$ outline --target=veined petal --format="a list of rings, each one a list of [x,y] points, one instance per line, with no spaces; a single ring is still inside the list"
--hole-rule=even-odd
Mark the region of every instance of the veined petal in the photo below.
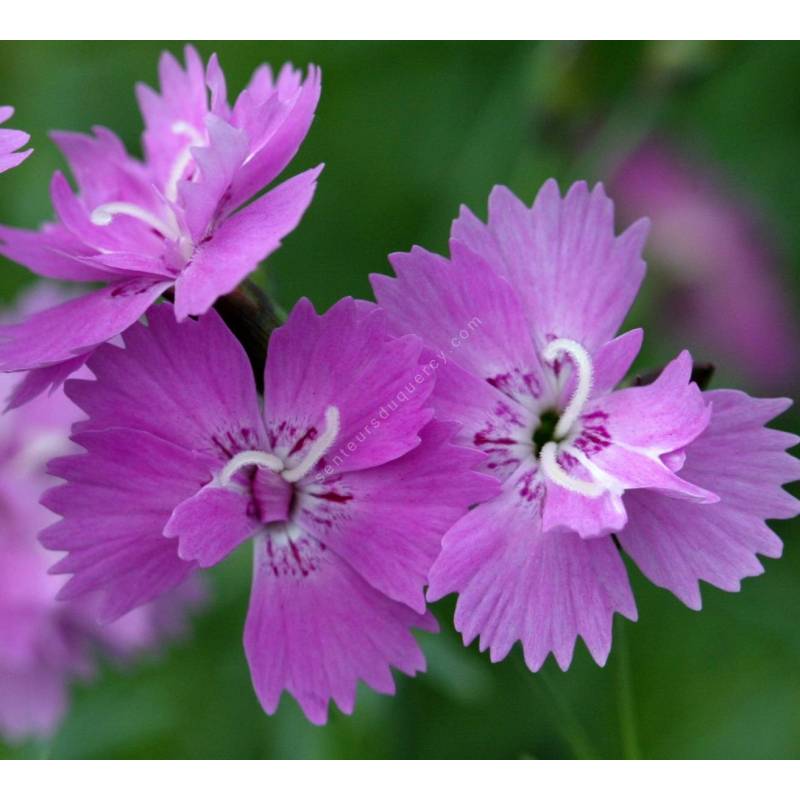
[[[714,503],[720,498],[708,489],[687,481],[683,472],[677,474],[674,468],[680,465],[669,458],[670,454],[681,450],[697,438],[707,426],[712,412],[697,385],[691,382],[691,359],[685,351],[664,369],[658,379],[650,385],[624,389],[596,399],[587,406],[587,411],[581,418],[581,431],[573,441],[564,444],[564,452],[573,463],[566,472],[581,472],[580,479],[593,481],[620,496],[627,489],[647,488],[704,503]],[[571,502],[576,508],[582,506],[588,521],[595,503],[592,498],[577,498]],[[590,526],[593,532],[576,528],[584,535],[597,535],[608,531],[609,518],[600,526]],[[559,514],[548,515],[556,525],[560,522]],[[624,524],[624,515],[620,506],[619,524]]]
[[[164,187],[168,181],[175,162],[191,141],[181,128],[189,127],[199,132],[204,131],[204,120],[208,110],[208,101],[204,66],[194,47],[187,46],[184,51],[186,66],[185,70],[171,53],[164,51],[159,62],[160,94],[143,84],[136,84],[136,95],[146,126],[143,140],[147,161],[152,167],[158,185]],[[176,126],[183,126],[176,131]]]
[[[611,340],[599,348],[593,360],[593,382],[590,398],[598,398],[612,392],[625,377],[639,352],[643,339],[643,330],[639,328],[627,332]]]
[[[46,366],[72,359],[109,340],[133,324],[171,283],[151,279],[137,278],[115,282],[96,291],[35,314],[22,323],[0,327],[0,365],[5,370],[12,371]]]
[[[439,419],[455,421],[459,426],[456,441],[464,446],[477,448],[488,456],[481,469],[502,481],[512,474],[523,461],[532,455],[533,416],[530,411],[505,393],[438,354],[427,350],[422,357],[422,367],[436,377],[436,386],[431,401]]]
[[[582,636],[596,662],[604,664],[611,646],[612,617],[615,611],[635,620],[636,610],[625,568],[611,538],[583,540],[576,533],[563,529],[543,531],[541,521],[541,486],[529,467],[521,467],[505,485],[502,495],[474,509],[445,534],[442,550],[431,572],[428,598],[433,601],[453,591],[459,594],[454,622],[467,645],[479,636],[481,650],[489,649],[492,662],[504,659],[516,641],[521,640],[527,666],[536,672],[551,651],[562,669],[568,669],[577,637]]]
[[[45,392],[51,393],[60,387],[69,376],[81,368],[88,358],[88,353],[47,367],[42,367],[28,371],[23,378],[14,388],[7,400],[6,411],[19,407],[31,401]]]
[[[123,198],[132,203],[153,210],[158,199],[145,165],[128,154],[121,140],[111,131],[101,126],[95,126],[92,130],[92,135],[54,130],[50,136],[66,158],[79,189],[82,200],[90,210],[106,202]]]
[[[286,181],[228,219],[199,246],[176,282],[175,293],[176,313],[180,321],[191,315],[204,314],[219,297],[232,291],[249,274],[255,270],[260,262],[280,246],[282,239],[296,227],[312,200],[321,166],[294,177]]]
[[[275,713],[283,691],[290,692],[312,723],[323,724],[327,721],[329,703],[332,699],[344,714],[353,713],[357,684],[360,679],[378,693],[394,694],[391,666],[411,676],[425,669],[425,659],[411,632],[412,627],[436,631],[435,619],[429,614],[421,615],[377,591],[329,549],[307,536],[293,539],[291,529],[284,535],[269,535],[256,540],[253,586],[245,631],[245,648],[256,693],[267,714]]]
[[[540,348],[545,346],[549,337],[568,338],[582,343],[591,353],[614,336],[628,311],[644,275],[645,265],[640,255],[649,226],[642,219],[617,238],[613,223],[613,204],[599,184],[590,192],[585,182],[575,183],[563,199],[554,180],[544,183],[531,209],[527,207],[504,186],[495,187],[489,198],[489,222],[485,225],[464,206],[452,229],[452,236],[483,257],[498,274],[506,278],[521,298],[530,327]]]
[[[708,425],[711,412],[702,392],[691,380],[692,362],[689,353],[685,351],[664,368],[657,380],[649,385],[626,388],[609,394],[587,407],[587,415],[599,410],[608,416],[607,424],[610,437],[613,441],[659,453],[667,453],[684,447],[696,438]]]
[[[221,67],[216,53],[213,53],[209,59],[206,69],[206,83],[211,93],[211,112],[218,116],[229,116],[230,110],[227,99],[227,85],[224,73]]]
[[[289,107],[278,116],[268,130],[260,130],[255,114],[249,120],[239,115],[245,131],[251,139],[251,153],[247,162],[234,178],[227,209],[233,209],[247,200],[276,178],[294,157],[306,136],[313,121],[321,90],[321,73],[318,67],[310,64],[307,77],[301,88],[288,92],[286,87],[278,86],[278,99]],[[282,70],[281,75],[290,75]]]
[[[76,256],[76,260],[93,267],[106,270],[110,273],[105,276],[103,280],[109,280],[113,274],[115,279],[151,276],[166,279],[172,282],[175,277],[175,272],[169,269],[165,259],[158,255],[147,255],[140,252],[116,251],[106,251],[95,255],[83,256]]]
[[[380,306],[387,311],[395,333],[423,333],[428,346],[473,374],[492,383],[513,397],[529,400],[540,395],[542,377],[538,358],[533,348],[530,330],[514,290],[503,278],[499,277],[479,257],[454,241],[452,262],[417,247],[407,254],[395,253],[389,258],[398,276],[394,279],[381,275],[372,275],[371,282]]]
[[[88,365],[98,380],[75,380],[67,382],[67,394],[89,417],[78,423],[75,430],[100,430],[111,427],[123,427],[146,432],[190,450],[212,454],[221,466],[239,450],[258,449],[264,447],[265,437],[252,370],[244,350],[215,312],[198,319],[176,322],[172,307],[166,304],[151,308],[147,315],[147,325],[133,325],[123,333],[124,349],[111,345],[100,346]]]
[[[88,249],[90,256],[107,251],[130,251],[135,250],[143,255],[155,257],[161,254],[164,246],[163,237],[142,221],[126,215],[116,215],[108,225],[97,225],[91,220],[92,206],[87,206],[84,199],[74,194],[65,176],[57,171],[51,180],[50,193],[54,209],[61,223],[83,247]]]
[[[82,243],[61,224],[47,224],[39,232],[0,226],[0,254],[26,267],[39,276],[68,281],[107,281],[112,279],[112,273],[101,264],[85,264],[79,257],[92,255],[94,251]]]
[[[184,210],[185,220],[193,241],[200,244],[220,213],[220,204],[225,194],[229,190],[233,177],[244,161],[248,152],[248,142],[246,134],[214,115],[208,115],[206,122],[209,139],[208,146],[192,148],[192,156],[199,170],[200,179],[192,181],[184,180],[179,183],[178,192]]]
[[[623,529],[627,521],[625,504],[620,494],[610,489],[597,496],[587,496],[547,479],[543,506],[542,523],[544,531],[551,531],[561,528],[566,528],[577,533],[586,540],[605,536]],[[579,465],[573,463],[565,466],[565,472],[573,478],[594,483],[595,479]]]
[[[215,462],[210,456],[186,450],[142,431],[117,428],[76,434],[73,440],[88,452],[56,459],[49,464],[50,472],[68,482],[50,489],[43,498],[44,505],[64,518],[41,533],[41,540],[48,549],[68,552],[54,571],[73,575],[60,594],[64,600],[95,592],[102,594],[100,613],[102,621],[111,621],[179,585],[198,565],[180,559],[176,542],[163,536],[163,530],[176,506],[196,493],[211,477]]]
[[[685,478],[718,494],[720,503],[700,506],[650,492],[633,492],[626,496],[630,522],[618,538],[626,551],[651,581],[671,591],[692,609],[701,607],[699,580],[728,591],[738,591],[742,579],[764,571],[757,556],[780,557],[782,542],[765,524],[765,519],[791,518],[800,512],[800,502],[781,488],[783,484],[800,479],[800,461],[783,451],[799,442],[796,436],[763,427],[766,422],[786,410],[790,401],[753,399],[738,391],[722,390],[705,393],[714,408],[709,426],[686,450],[686,461],[681,473]]]
[[[164,529],[164,537],[178,539],[178,554],[183,560],[196,563],[203,568],[210,567],[227,557],[234,549],[257,531],[261,525],[257,518],[249,512],[250,498],[246,493],[216,486],[206,486],[195,495],[179,504],[172,513]]]
[[[346,297],[319,317],[310,302],[301,299],[284,325],[271,335],[265,373],[265,419],[272,449],[287,462],[300,462],[312,443],[325,429],[325,411],[332,406],[339,410],[340,420],[337,436],[313,472],[329,475],[378,465],[399,457],[419,444],[419,433],[433,413],[427,402],[433,387],[433,378],[424,375],[418,364],[423,344],[417,337],[389,338],[385,314],[378,309],[369,309]]]

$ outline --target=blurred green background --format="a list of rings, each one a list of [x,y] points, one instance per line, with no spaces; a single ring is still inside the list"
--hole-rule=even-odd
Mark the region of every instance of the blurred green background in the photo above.
[[[258,62],[319,63],[323,70],[323,94],[316,122],[289,174],[323,160],[327,165],[311,210],[260,275],[286,307],[305,294],[323,309],[346,293],[369,298],[368,272],[387,270],[386,254],[416,244],[443,251],[451,221],[463,201],[484,217],[487,194],[494,183],[506,183],[528,202],[545,178],[607,180],[608,165],[655,131],[715,162],[765,213],[781,259],[775,265],[796,314],[800,256],[800,182],[795,177],[800,151],[800,45],[785,43],[200,43],[203,57],[218,51],[232,91],[239,91]],[[775,524],[786,544],[784,557],[732,595],[704,586],[704,611],[694,613],[629,567],[641,617],[637,625],[617,619],[613,652],[605,669],[595,666],[581,642],[569,673],[562,674],[551,660],[538,675],[528,673],[518,652],[495,666],[473,646],[465,650],[451,628],[453,605],[448,599],[434,606],[444,632],[420,637],[429,661],[429,673],[413,681],[399,675],[394,699],[362,691],[352,718],[333,710],[327,728],[310,726],[287,696],[275,717],[264,716],[251,689],[241,641],[249,588],[250,550],[245,548],[211,574],[213,601],[196,619],[192,637],[124,671],[105,663],[96,682],[75,686],[70,716],[46,750],[53,758],[258,758],[262,757],[533,758],[640,755],[655,758],[799,757],[800,753],[800,523]],[[15,125],[32,132],[36,156],[2,178],[0,220],[31,227],[50,216],[48,176],[63,163],[45,133],[51,129],[86,130],[98,122],[118,132],[132,151],[139,154],[140,119],[133,97],[134,81],[155,84],[157,56],[166,46],[179,54],[179,43],[0,43],[0,101],[17,106]],[[651,368],[689,341],[650,335],[638,365]],[[0,295],[7,303],[30,277],[22,268],[1,263]],[[659,300],[657,279],[641,296],[630,322],[643,323]],[[732,363],[720,363],[716,383],[756,390]],[[36,744],[13,749],[0,747],[3,757],[31,757],[44,751]],[[781,419],[781,427],[799,428],[794,412]],[[799,381],[787,374],[785,393]]]

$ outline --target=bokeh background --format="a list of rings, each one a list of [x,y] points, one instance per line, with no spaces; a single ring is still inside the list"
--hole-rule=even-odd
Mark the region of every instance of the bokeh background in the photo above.
[[[648,333],[638,369],[653,368],[683,346],[717,366],[716,386],[735,385],[756,394],[794,395],[799,384],[796,324],[800,275],[800,94],[800,46],[788,43],[199,43],[203,57],[218,51],[232,91],[239,91],[258,62],[322,65],[323,95],[316,122],[291,171],[326,162],[318,193],[304,220],[258,276],[285,307],[307,294],[322,309],[346,293],[369,298],[368,273],[387,270],[386,254],[418,243],[442,251],[460,202],[484,216],[489,189],[505,182],[528,202],[545,178],[602,180],[619,200],[621,220],[648,214],[654,222],[648,281],[627,325],[646,324]],[[450,626],[454,604],[447,599],[434,607],[444,632],[420,637],[430,664],[427,674],[413,681],[399,675],[394,699],[362,691],[352,718],[333,710],[327,728],[313,727],[287,696],[275,717],[264,716],[251,689],[241,641],[249,588],[250,550],[243,549],[210,574],[211,602],[195,617],[192,636],[125,669],[103,662],[97,681],[74,685],[70,713],[52,742],[0,746],[3,757],[104,758],[365,758],[774,757],[800,757],[800,522],[774,525],[785,541],[785,556],[733,595],[705,586],[703,612],[692,612],[629,566],[641,621],[615,623],[615,646],[605,669],[595,666],[581,642],[567,674],[550,660],[538,675],[528,673],[518,652],[495,666],[474,645],[466,650]],[[182,43],[5,43],[0,44],[0,101],[16,106],[15,126],[31,131],[36,155],[1,179],[0,221],[31,227],[50,217],[48,177],[63,164],[46,131],[107,125],[137,154],[141,125],[132,90],[137,79],[155,85],[157,56],[166,47],[179,54]],[[31,276],[0,258],[0,298],[9,304]],[[798,430],[798,415],[790,411],[780,426]]]

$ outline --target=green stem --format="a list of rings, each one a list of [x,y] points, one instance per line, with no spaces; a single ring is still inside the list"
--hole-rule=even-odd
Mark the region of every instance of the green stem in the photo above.
[[[623,755],[625,759],[632,760],[642,759],[637,727],[631,665],[629,649],[624,621],[620,619],[617,625],[616,639],[617,659],[616,670],[617,702]]]
[[[598,755],[591,743],[588,733],[580,720],[564,697],[556,682],[543,669],[535,677],[544,688],[555,709],[555,713],[550,715],[555,719],[562,737],[571,748],[575,757],[579,759],[590,760],[598,759]]]

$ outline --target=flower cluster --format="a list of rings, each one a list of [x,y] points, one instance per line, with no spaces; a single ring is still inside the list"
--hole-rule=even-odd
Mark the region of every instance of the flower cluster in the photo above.
[[[800,462],[785,452],[798,439],[764,426],[790,404],[784,400],[757,400],[737,391],[701,391],[688,352],[681,353],[652,380],[622,384],[643,342],[641,329],[618,334],[646,273],[641,254],[649,226],[642,220],[616,236],[611,202],[602,189],[575,183],[563,198],[554,180],[545,183],[531,209],[501,186],[490,195],[488,224],[464,208],[453,226],[449,259],[418,248],[390,257],[397,277],[373,276],[376,303],[345,298],[321,315],[302,299],[269,339],[265,365],[251,355],[216,307],[298,223],[311,200],[319,169],[299,174],[254,199],[287,166],[309,129],[319,97],[319,71],[260,68],[232,106],[215,56],[205,66],[189,47],[184,68],[167,54],[160,64],[161,94],[140,86],[138,96],[145,120],[144,160],[132,159],[109,130],[54,136],[72,166],[79,193],[58,173],[51,186],[57,220],[35,233],[0,227],[0,252],[46,277],[105,286],[1,329],[0,366],[7,371],[30,370],[9,399],[19,415],[35,408],[43,389],[60,386],[81,413],[72,423],[73,451],[50,461],[49,472],[61,482],[48,488],[36,513],[58,515],[40,536],[45,548],[65,554],[49,571],[70,576],[58,593],[69,609],[90,607],[110,631],[139,610],[163,602],[249,541],[255,565],[243,643],[257,697],[270,714],[286,690],[313,723],[325,723],[331,702],[351,714],[359,680],[381,693],[393,693],[392,667],[412,676],[426,665],[412,629],[437,630],[428,602],[456,592],[455,628],[499,661],[520,640],[529,669],[538,670],[551,652],[565,670],[580,636],[599,665],[610,653],[614,612],[635,620],[637,613],[621,552],[692,608],[700,608],[700,580],[734,592],[743,578],[763,571],[757,556],[779,557],[782,543],[765,522],[797,515],[800,505],[781,485],[800,478]],[[21,585],[32,591],[47,579],[33,566]]]

